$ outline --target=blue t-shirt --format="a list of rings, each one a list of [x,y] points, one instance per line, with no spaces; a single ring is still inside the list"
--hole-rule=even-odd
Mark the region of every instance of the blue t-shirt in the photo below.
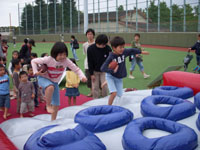
[[[2,76],[0,76],[0,95],[5,95],[9,94],[9,78],[7,74],[6,74]]]
[[[123,78],[127,76],[126,66],[125,62],[125,58],[128,56],[137,54],[141,54],[141,51],[139,49],[135,48],[129,48],[127,49],[125,48],[123,53],[119,55],[116,54],[112,52],[110,52],[108,57],[104,63],[101,67],[101,71],[104,72],[105,72],[109,73],[115,77],[119,78]],[[111,61],[115,61],[117,62],[119,66],[117,71],[115,74],[113,70],[108,68],[109,65]]]

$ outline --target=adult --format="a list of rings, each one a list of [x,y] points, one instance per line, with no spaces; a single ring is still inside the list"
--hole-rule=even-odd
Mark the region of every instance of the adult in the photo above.
[[[4,58],[2,57],[4,57],[3,50],[1,44],[2,35],[0,33],[0,57]]]
[[[28,39],[24,39],[24,43],[21,48],[19,58],[21,59],[21,63],[24,64],[30,64],[31,56],[32,46],[36,47],[35,46],[35,41],[32,39],[26,40]]]
[[[76,49],[79,49],[79,45],[77,40],[73,34],[71,37],[71,42],[70,43],[72,51],[73,56],[76,61],[80,61],[79,60],[76,53]]]
[[[93,29],[89,28],[86,32],[86,36],[88,40],[88,41],[83,44],[83,54],[86,55],[84,62],[85,74],[88,80],[87,81],[87,87],[90,88],[90,92],[87,96],[91,97],[92,95],[92,84],[90,75],[88,67],[88,63],[87,52],[89,46],[95,43],[95,38],[94,40],[95,35],[95,31]]]
[[[101,96],[104,97],[108,95],[108,88],[106,84],[104,84],[105,82],[105,72],[101,72],[100,68],[107,58],[109,54],[112,50],[111,49],[107,44],[108,43],[108,39],[106,35],[105,34],[101,34],[99,35],[98,35],[95,41],[95,43],[88,47],[87,55],[88,61],[89,72],[91,77],[92,85],[92,94],[94,99],[99,98],[100,94],[100,90],[101,92]],[[100,88],[101,86],[101,90]]]

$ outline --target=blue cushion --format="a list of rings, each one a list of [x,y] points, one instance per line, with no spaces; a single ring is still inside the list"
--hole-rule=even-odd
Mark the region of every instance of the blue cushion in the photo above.
[[[159,86],[161,87],[156,87],[156,88],[152,90],[152,95],[164,95],[176,97],[180,98],[185,99],[192,97],[193,97],[194,93],[193,95],[193,90],[191,88],[185,87],[168,86]]]
[[[200,113],[199,113],[196,123],[198,129],[200,132]]]
[[[165,119],[150,117],[145,117],[143,118],[139,118],[134,120],[128,124],[123,135],[122,143],[123,145],[124,150],[193,150],[197,147],[198,143],[197,135],[194,131],[194,130],[184,125]],[[148,138],[144,136],[142,134],[145,129],[158,129],[166,131],[171,133],[171,135],[164,136],[156,138]]]
[[[99,106],[95,106],[84,109],[77,113],[75,117],[75,122],[80,124],[86,128],[88,130],[92,132],[101,132],[116,128],[124,125],[131,121],[133,118],[133,113],[127,109],[123,108],[119,106],[101,105]]]
[[[200,92],[196,94],[194,98],[194,102],[197,108],[200,110]]]
[[[189,101],[174,97],[169,96],[153,95],[154,96],[149,96],[143,99],[142,103],[141,104],[141,112],[143,116],[148,117],[156,117],[163,118],[175,121],[180,120],[186,118],[195,114],[196,110],[195,105]],[[170,104],[173,106],[161,107],[155,104]]]
[[[63,131],[59,131],[52,133],[47,134],[42,137],[41,136],[48,130],[58,125],[52,125],[40,129],[31,135],[24,146],[24,150],[84,150],[106,150],[106,149],[105,145],[101,142],[99,138],[92,133],[86,130],[82,127],[79,125],[77,126],[73,129],[68,129]]]

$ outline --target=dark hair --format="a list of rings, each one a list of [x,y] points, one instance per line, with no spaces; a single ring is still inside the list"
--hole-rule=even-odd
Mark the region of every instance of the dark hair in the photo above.
[[[65,51],[67,57],[68,55],[68,50],[66,45],[62,42],[56,42],[52,48],[51,51],[51,55],[55,60],[57,56],[59,53],[64,53]]]
[[[133,36],[136,37],[137,35],[140,39],[140,35],[141,34],[137,33]]]
[[[22,75],[27,75],[28,76],[27,72],[26,71],[22,71],[19,73],[19,77],[20,79]]]
[[[35,41],[32,39],[31,39],[27,42],[30,44],[35,47]]]
[[[42,52],[41,57],[45,57],[46,54],[49,54],[47,53],[43,53]]]
[[[19,52],[16,50],[15,49],[12,53],[12,54],[17,53],[19,56]]]
[[[19,59],[14,59],[13,61],[12,59],[12,65],[14,69],[16,65],[19,65],[20,61]]]
[[[92,28],[88,28],[90,29],[87,29],[86,33],[86,37],[88,33],[91,32],[92,32],[92,33],[95,37],[95,32]]]
[[[32,65],[30,63],[27,67],[27,70],[32,69]]]
[[[27,44],[28,43],[28,39],[26,39],[28,38],[24,39],[24,43]]]
[[[3,61],[3,57],[0,57],[0,61]]]
[[[200,34],[198,34],[198,37],[200,37]]]
[[[117,36],[113,38],[112,38],[110,42],[111,46],[116,48],[118,46],[126,44],[125,43],[124,39],[121,37]]]
[[[77,64],[74,58],[70,58],[70,59],[77,67]],[[71,69],[67,67],[66,70],[70,71]]]
[[[75,39],[75,36],[73,35],[71,35],[71,38]]]
[[[3,43],[7,43],[7,40],[6,39],[2,39],[1,43],[2,42]]]
[[[98,35],[95,41],[96,44],[103,45],[101,44],[106,45],[108,42],[108,38],[105,34],[102,34]]]
[[[37,58],[37,56],[38,58],[37,53],[31,53],[31,56],[35,58]]]

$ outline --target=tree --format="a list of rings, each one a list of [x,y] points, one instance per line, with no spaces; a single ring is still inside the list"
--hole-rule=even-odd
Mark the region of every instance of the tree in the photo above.
[[[123,12],[124,10],[123,4],[122,6],[121,4],[118,8],[118,12]]]

